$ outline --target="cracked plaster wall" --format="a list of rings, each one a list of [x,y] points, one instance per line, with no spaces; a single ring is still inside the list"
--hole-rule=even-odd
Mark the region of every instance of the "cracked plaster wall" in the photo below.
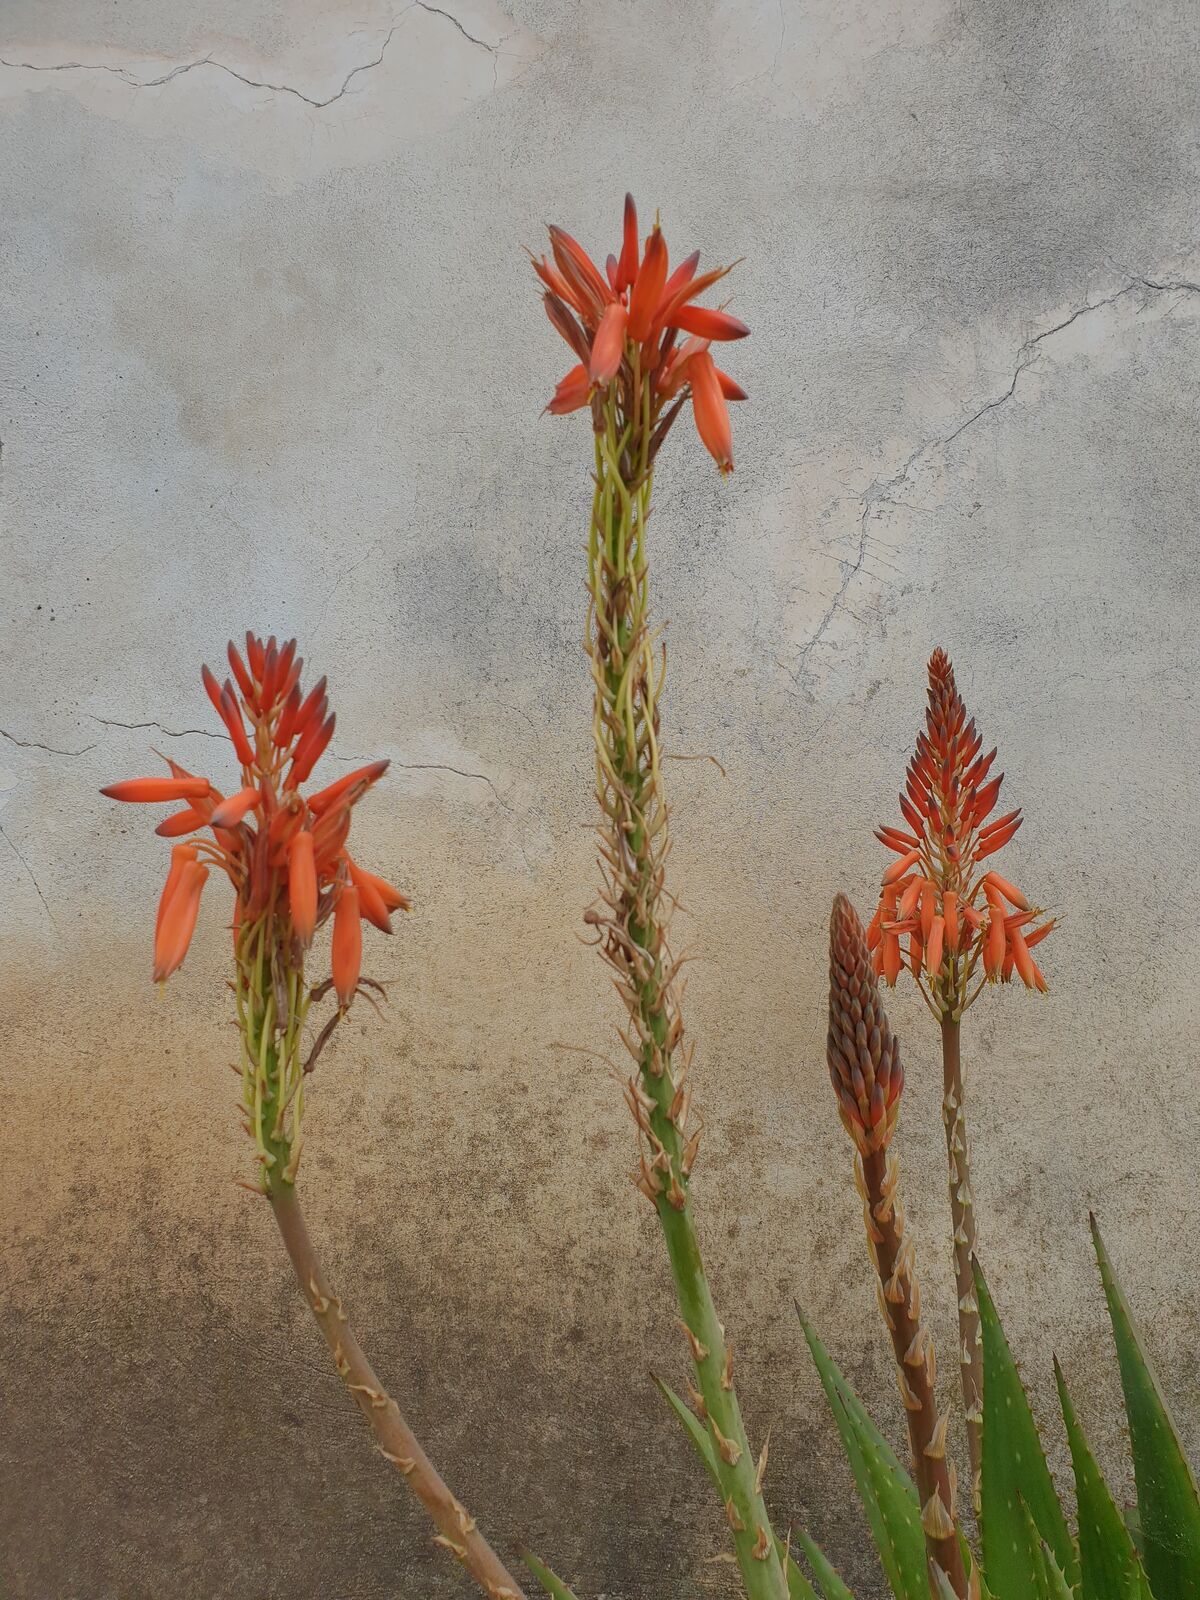
[[[769,1491],[781,1521],[805,1517],[869,1600],[881,1596],[789,1307],[798,1293],[896,1435],[892,1388],[822,1062],[825,917],[836,887],[868,905],[879,859],[870,828],[889,814],[920,711],[923,658],[942,641],[1029,817],[1010,863],[1065,919],[1046,952],[1052,997],[996,996],[970,1022],[978,1203],[990,1276],[1045,1416],[1053,1344],[1118,1482],[1122,1447],[1083,1218],[1095,1206],[1195,1453],[1200,1450],[1200,1282],[1163,1247],[1200,1201],[1194,978],[1200,904],[1195,823],[1200,245],[1196,233],[1198,22],[1189,4],[692,1],[407,4],[205,0],[193,7],[8,0],[0,22],[4,306],[0,966],[5,1121],[0,1139],[0,1571],[12,1600],[307,1595],[353,1600],[466,1593],[349,1414],[263,1214],[233,1183],[247,1156],[231,1110],[222,917],[210,907],[186,967],[161,1000],[148,987],[149,925],[166,854],[144,817],[100,800],[100,783],[150,767],[149,746],[225,771],[196,671],[246,625],[298,635],[340,714],[332,765],[383,752],[394,765],[357,820],[362,856],[413,891],[416,913],[371,965],[393,984],[389,1016],[357,1015],[320,1064],[304,1176],[310,1217],[382,1370],[493,1537],[541,1547],[586,1596],[732,1594],[710,1496],[648,1386],[648,1364],[685,1372],[652,1221],[626,1181],[633,1133],[605,1064],[566,1046],[609,1049],[614,1011],[593,957],[574,940],[591,880],[580,554],[587,496],[585,424],[537,415],[564,361],[537,306],[523,252],[550,217],[605,250],[629,185],[678,249],[739,256],[735,306],[755,330],[730,360],[753,397],[736,417],[737,474],[724,485],[682,431],[659,478],[657,610],[670,622],[672,747],[720,759],[672,766],[681,939],[701,951],[687,996],[706,1139],[697,1174],[701,1221],[755,1439],[773,1426]],[[910,1070],[903,1148],[926,1293],[950,1348],[935,1061],[917,1002],[893,1003]]]

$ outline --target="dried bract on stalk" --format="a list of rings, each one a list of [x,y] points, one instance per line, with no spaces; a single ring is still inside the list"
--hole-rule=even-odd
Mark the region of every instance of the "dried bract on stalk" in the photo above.
[[[842,1122],[855,1146],[855,1178],[863,1204],[868,1246],[877,1274],[879,1306],[893,1346],[899,1391],[906,1413],[914,1474],[931,1572],[931,1594],[938,1595],[933,1567],[943,1571],[955,1594],[967,1600],[967,1581],[956,1524],[954,1474],[946,1453],[948,1413],[937,1411],[936,1364],[933,1342],[922,1320],[912,1241],[905,1234],[904,1215],[898,1192],[899,1166],[891,1147],[904,1080],[898,1045],[883,1010],[861,923],[847,899],[839,894],[834,903],[830,926],[830,985],[827,1060]]]

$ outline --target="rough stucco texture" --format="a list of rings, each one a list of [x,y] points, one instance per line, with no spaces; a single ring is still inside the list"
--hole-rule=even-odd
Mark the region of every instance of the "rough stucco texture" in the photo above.
[[[487,0],[238,1],[6,0],[0,43],[4,547],[0,821],[1,1570],[10,1597],[423,1599],[467,1592],[340,1393],[262,1206],[233,1184],[249,1157],[234,1116],[223,916],[210,906],[186,968],[161,998],[149,986],[149,931],[166,852],[146,816],[100,800],[100,783],[155,767],[149,746],[229,776],[196,673],[240,629],[296,633],[337,700],[337,763],[387,753],[394,766],[358,819],[361,855],[413,892],[417,911],[370,963],[393,987],[388,1015],[356,1014],[318,1070],[303,1180],[310,1219],[374,1355],[452,1480],[505,1551],[527,1539],[593,1598],[734,1594],[715,1503],[649,1385],[652,1364],[681,1383],[686,1368],[653,1219],[628,1182],[634,1132],[607,1064],[567,1046],[612,1051],[616,1001],[577,932],[593,878],[580,557],[588,498],[586,420],[538,416],[565,359],[538,306],[523,249],[551,218],[607,250],[626,187],[708,260],[738,257],[735,307],[755,329],[729,361],[753,397],[736,415],[738,473],[724,483],[682,428],[661,471],[655,530],[658,616],[669,619],[671,748],[720,760],[672,765],[680,942],[697,950],[687,1001],[705,1135],[695,1193],[754,1440],[773,1428],[769,1492],[780,1521],[807,1520],[869,1600],[883,1595],[791,1308],[798,1295],[898,1438],[897,1409],[823,1060],[824,922],[839,886],[867,908],[921,702],[928,648],[943,642],[1029,822],[1006,859],[1065,919],[1045,953],[1052,996],[989,995],[967,1030],[984,1258],[1041,1412],[1051,1416],[1050,1348],[1060,1353],[1106,1462],[1126,1485],[1114,1376],[1084,1223],[1096,1207],[1193,1451],[1200,1447],[1196,1257],[1169,1254],[1200,1198],[1195,979],[1200,897],[1196,825],[1200,282],[1195,210],[1200,16],[1185,0],[913,3]],[[935,1038],[916,997],[896,995],[910,1078],[902,1146],[926,1292],[953,1369]]]

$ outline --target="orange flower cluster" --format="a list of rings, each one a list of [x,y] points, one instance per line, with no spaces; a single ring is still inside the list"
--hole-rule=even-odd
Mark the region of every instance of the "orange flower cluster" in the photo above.
[[[1022,821],[1020,809],[993,817],[1004,775],[989,776],[997,751],[981,755],[982,741],[958,691],[951,661],[939,648],[930,657],[926,729],[920,733],[898,804],[911,832],[884,825],[875,836],[899,857],[883,874],[879,903],[867,935],[876,971],[892,986],[907,964],[939,1016],[960,1016],[986,982],[1008,982],[1015,972],[1027,988],[1045,992],[1048,983],[1030,953],[1055,926],[1016,886],[982,864],[1012,839]],[[981,965],[983,975],[972,993],[970,983]]]
[[[579,359],[558,385],[547,410],[562,415],[592,403],[597,429],[601,431],[600,402],[615,381],[622,387],[625,415],[640,423],[644,406],[653,436],[651,460],[689,394],[699,437],[724,474],[732,470],[732,437],[727,401],[745,400],[745,391],[714,364],[709,345],[747,336],[749,327],[723,310],[695,305],[696,299],[731,269],[719,268],[697,275],[698,251],[670,272],[667,246],[657,221],[640,252],[637,213],[632,197],[626,195],[621,255],[608,255],[604,274],[572,237],[556,226],[549,227],[553,263],[534,257],[533,266],[547,290],[543,300],[550,321]]]
[[[111,799],[140,803],[182,802],[185,807],[157,826],[159,836],[188,839],[175,845],[158,910],[154,948],[154,980],[163,981],[182,965],[195,928],[203,890],[213,864],[226,873],[236,892],[235,949],[242,931],[270,918],[274,943],[293,947],[298,968],[317,928],[333,914],[332,975],[341,1009],[351,1004],[361,973],[362,919],[390,934],[390,912],[410,905],[400,892],[356,864],[346,849],[352,807],[388,768],[387,760],[376,761],[345,775],[307,799],[299,791],[332,738],[336,719],[329,711],[324,677],[303,696],[295,641],[262,640],[247,633],[245,660],[231,642],[227,650],[232,677],[221,684],[206,666],[201,670],[204,686],[231,739],[241,770],[241,787],[229,797],[169,759],[170,776],[125,780],[100,791]],[[212,839],[193,837],[207,829]]]

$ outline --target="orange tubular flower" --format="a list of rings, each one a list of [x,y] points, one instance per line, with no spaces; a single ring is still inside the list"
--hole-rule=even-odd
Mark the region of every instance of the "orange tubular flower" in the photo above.
[[[885,825],[875,835],[898,858],[884,871],[878,911],[868,932],[876,971],[893,985],[902,967],[901,944],[906,940],[908,961],[937,1017],[958,1019],[988,981],[1008,982],[1014,971],[1027,988],[1045,992],[1048,984],[1028,950],[1054,926],[1049,920],[1033,930],[1028,924],[1045,917],[1018,888],[982,864],[1014,836],[1022,821],[1019,809],[987,821],[997,802],[1004,775],[988,777],[997,751],[981,755],[982,742],[958,692],[950,659],[940,648],[930,658],[928,715],[908,768],[900,808],[911,832]]]
[[[621,257],[609,256],[605,275],[572,237],[556,227],[549,228],[552,260],[534,258],[533,265],[545,288],[544,303],[550,321],[578,360],[558,385],[546,410],[561,415],[591,404],[597,431],[602,431],[603,398],[615,383],[620,389],[625,414],[647,423],[652,437],[651,462],[690,391],[697,434],[724,474],[733,469],[728,402],[747,398],[741,386],[714,366],[707,350],[709,342],[741,339],[751,330],[724,310],[696,305],[695,300],[729,271],[725,267],[697,276],[698,255],[691,256],[671,274],[666,241],[656,223],[639,258],[637,213],[631,196],[626,196]],[[680,334],[692,334],[690,351],[678,344]]]
[[[243,1041],[244,1112],[266,1172],[295,1173],[304,1069],[299,1053],[301,1030],[313,997],[304,984],[304,955],[321,923],[335,915],[334,977],[340,1016],[351,1003],[360,983],[362,944],[360,914],[390,933],[389,911],[409,904],[399,892],[353,865],[346,849],[352,807],[387,770],[387,761],[377,761],[344,775],[307,799],[299,789],[328,745],[334,726],[322,679],[305,698],[300,692],[301,663],[294,640],[281,645],[247,635],[244,655],[229,644],[230,678],[221,684],[206,666],[201,673],[205,688],[230,737],[240,770],[240,782],[228,797],[172,761],[169,776],[126,780],[101,791],[111,799],[143,803],[184,802],[186,806],[158,826],[159,835],[186,840],[175,844],[155,926],[153,977],[161,983],[179,968],[188,951],[210,867],[219,867],[233,884],[238,1009]]]

